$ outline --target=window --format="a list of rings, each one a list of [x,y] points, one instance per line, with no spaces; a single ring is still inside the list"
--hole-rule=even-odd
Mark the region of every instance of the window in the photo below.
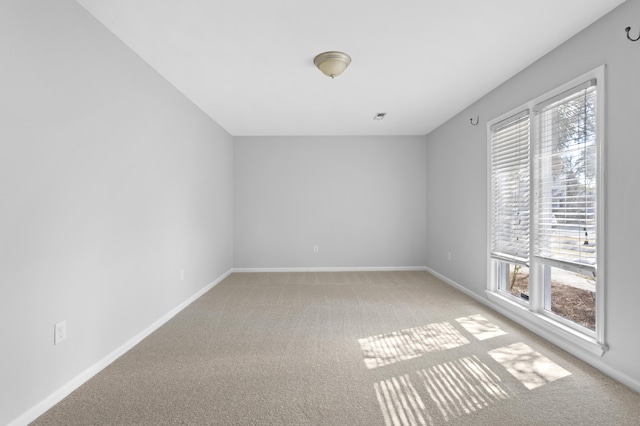
[[[605,351],[603,329],[603,283],[601,278],[602,260],[602,193],[601,152],[603,128],[602,112],[604,84],[604,66],[489,123],[489,213],[490,245],[489,254],[490,270],[488,291],[492,300],[510,309],[529,321],[539,322],[552,332],[569,334],[594,344],[596,353]]]
[[[516,286],[516,280],[521,270],[529,266],[530,234],[530,135],[529,131],[530,125],[529,111],[525,110],[496,124],[491,127],[491,249],[491,258],[499,262],[500,269],[497,285],[498,289],[526,299],[526,294],[520,285]]]

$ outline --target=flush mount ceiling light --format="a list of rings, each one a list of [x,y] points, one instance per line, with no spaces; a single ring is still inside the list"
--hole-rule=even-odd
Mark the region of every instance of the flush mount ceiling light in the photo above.
[[[348,66],[351,62],[351,57],[345,53],[336,51],[329,51],[317,55],[314,59],[314,63],[324,74],[333,78],[340,75]]]

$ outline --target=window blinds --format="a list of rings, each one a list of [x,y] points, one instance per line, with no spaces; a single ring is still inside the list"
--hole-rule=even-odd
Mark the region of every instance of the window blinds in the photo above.
[[[527,110],[496,124],[491,127],[491,247],[491,254],[492,258],[508,261],[512,263],[527,264],[529,260],[530,196],[530,157],[529,140],[530,122],[529,111]]]
[[[536,224],[534,238],[534,255],[547,264],[582,271],[587,270],[595,272],[596,256],[596,157],[597,153],[596,136],[596,81],[592,80],[536,106],[538,141],[535,152],[535,171]]]

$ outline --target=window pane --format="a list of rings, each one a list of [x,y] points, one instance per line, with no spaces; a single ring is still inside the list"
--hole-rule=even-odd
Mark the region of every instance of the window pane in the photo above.
[[[558,268],[546,266],[547,276],[545,288],[545,309],[564,318],[589,329],[595,331],[596,292],[595,279],[592,275],[575,273]]]
[[[538,221],[535,254],[541,257],[577,264],[596,265],[596,86],[590,86],[547,105],[538,112],[539,136],[538,153],[536,161],[537,168],[536,193]]]
[[[492,127],[491,146],[491,256],[497,259],[511,259],[525,263],[529,260],[529,230],[530,207],[529,203],[530,169],[529,165],[530,161],[529,135],[530,119],[527,110],[511,119],[509,119],[497,126]]]
[[[524,301],[528,301],[529,293],[529,268],[523,265],[512,264],[504,262],[500,262],[501,278],[498,285],[499,289],[512,296]]]

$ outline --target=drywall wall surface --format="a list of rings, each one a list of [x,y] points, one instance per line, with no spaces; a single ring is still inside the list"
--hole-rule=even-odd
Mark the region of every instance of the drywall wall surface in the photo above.
[[[421,266],[424,261],[425,247],[425,137],[419,136],[370,137],[234,137],[234,177],[235,198],[234,263],[236,268],[297,268],[406,267]]]
[[[8,424],[232,268],[233,174],[233,145],[231,136],[186,99],[76,3],[72,1],[7,0],[0,3],[0,311],[0,424]],[[54,324],[66,320],[68,338],[54,347]]]
[[[604,142],[605,205],[599,207],[606,215],[606,238],[599,240],[606,256],[606,271],[598,277],[605,280],[606,312],[606,341],[610,349],[598,362],[604,368],[611,368],[623,375],[628,383],[636,383],[640,388],[640,370],[637,365],[640,341],[636,326],[640,321],[638,302],[640,298],[636,264],[640,256],[640,229],[635,225],[640,207],[637,185],[640,180],[640,168],[636,165],[640,154],[640,126],[638,102],[640,98],[640,42],[628,41],[624,28],[632,26],[632,36],[636,37],[640,31],[640,23],[632,17],[640,17],[640,1],[629,0],[494,90],[427,136],[427,266],[481,297],[485,297],[487,274],[487,122],[601,65],[606,64],[606,134]],[[471,126],[469,119],[479,117],[479,126]],[[447,252],[452,252],[452,261],[447,260]]]

